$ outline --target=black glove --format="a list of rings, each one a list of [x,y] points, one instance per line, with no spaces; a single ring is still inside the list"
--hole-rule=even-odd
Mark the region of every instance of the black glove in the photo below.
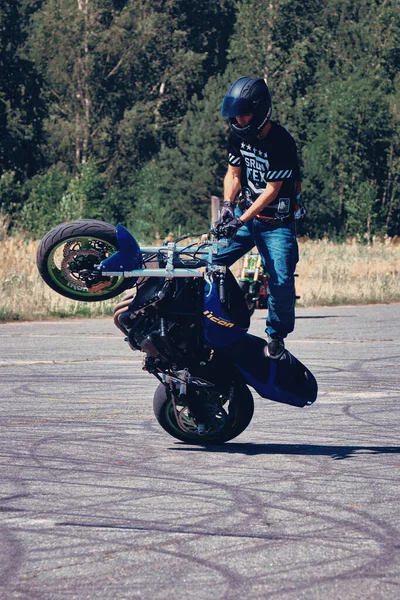
[[[230,201],[224,201],[223,205],[220,211],[220,215],[217,221],[213,222],[213,230],[217,233],[220,226],[234,218],[234,204]]]
[[[234,218],[234,204],[230,201],[224,201],[222,208],[221,207],[219,222],[223,223],[230,220]]]
[[[223,223],[218,223],[215,228],[216,234],[218,238],[231,238],[237,233],[238,229],[244,225],[240,218],[235,217],[230,220]]]

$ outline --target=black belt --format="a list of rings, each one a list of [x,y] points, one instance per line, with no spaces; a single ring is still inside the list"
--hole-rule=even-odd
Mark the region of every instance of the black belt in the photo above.
[[[282,218],[272,217],[262,215],[258,215],[254,218],[262,222],[268,222],[274,225],[277,224],[285,224],[290,223],[294,221],[294,216],[293,214]]]

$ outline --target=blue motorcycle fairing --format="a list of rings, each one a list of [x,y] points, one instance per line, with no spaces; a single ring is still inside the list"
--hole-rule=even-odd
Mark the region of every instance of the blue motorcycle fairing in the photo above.
[[[220,301],[218,287],[215,281],[210,282],[206,280],[204,287],[203,322],[203,333],[205,342],[213,348],[217,349],[234,344],[246,334],[247,328],[243,329],[237,326],[227,312],[222,306]]]
[[[124,227],[120,223],[116,227],[116,235],[118,247],[118,250],[102,262],[100,266],[101,270],[119,272],[128,271],[142,268],[142,255],[139,245],[133,235]],[[138,279],[136,278],[132,278],[132,284]]]
[[[312,404],[317,398],[318,388],[316,380],[312,373],[293,355],[287,349],[281,358],[277,360],[270,359],[266,354],[266,341],[250,334],[246,334],[240,341],[224,350],[224,354],[228,354],[231,359],[245,378],[246,382],[251,386],[264,398],[298,407],[302,407]]]

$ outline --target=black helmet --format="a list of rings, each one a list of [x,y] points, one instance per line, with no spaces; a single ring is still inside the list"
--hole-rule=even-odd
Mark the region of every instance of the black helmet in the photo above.
[[[221,111],[222,116],[229,118],[231,129],[243,139],[248,140],[256,137],[260,133],[271,116],[272,108],[271,96],[268,88],[264,80],[260,78],[253,78],[243,77],[236,80],[229,88],[223,100]],[[253,114],[253,117],[248,125],[244,127],[239,127],[235,117]]]

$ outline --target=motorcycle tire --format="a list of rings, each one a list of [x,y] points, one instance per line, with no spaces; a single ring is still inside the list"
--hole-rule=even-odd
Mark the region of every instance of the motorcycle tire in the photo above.
[[[254,411],[254,404],[253,397],[248,387],[242,384],[236,386],[233,396],[233,400],[230,401],[219,392],[211,388],[202,388],[196,389],[196,393],[201,395],[201,399],[215,424],[215,426],[200,434],[196,424],[187,407],[176,402],[176,411],[171,396],[163,384],[160,384],[156,390],[153,402],[153,408],[157,421],[165,431],[175,438],[188,444],[203,445],[219,445],[236,437],[245,430],[251,421]],[[224,404],[221,407],[221,399]]]
[[[251,317],[254,313],[256,306],[256,302],[253,298],[253,295],[250,290],[250,285],[248,281],[238,281],[239,288],[241,289],[245,297],[249,312]]]
[[[93,267],[118,250],[115,226],[104,222],[90,219],[64,223],[54,228],[46,234],[39,244],[37,252],[37,267],[42,278],[48,286],[61,295],[70,299],[87,302],[103,301],[117,296],[132,286],[132,282],[122,276],[109,277],[92,275],[88,276]]]

